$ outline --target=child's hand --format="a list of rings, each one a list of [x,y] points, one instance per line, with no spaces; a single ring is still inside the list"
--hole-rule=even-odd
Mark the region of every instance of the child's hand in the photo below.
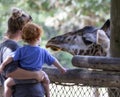
[[[62,68],[61,71],[61,73],[65,74],[67,71],[67,69],[66,68]]]

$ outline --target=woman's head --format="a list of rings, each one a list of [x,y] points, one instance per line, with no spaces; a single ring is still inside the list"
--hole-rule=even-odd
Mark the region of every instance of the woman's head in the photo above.
[[[22,30],[23,26],[27,23],[32,20],[32,17],[26,13],[22,10],[18,8],[13,8],[11,12],[11,15],[9,19],[8,20],[8,29],[7,33],[15,34],[17,31]]]
[[[41,36],[42,36],[43,30],[40,26],[34,23],[30,22],[28,23],[23,27],[22,32],[22,38],[25,42],[30,43],[38,41]]]

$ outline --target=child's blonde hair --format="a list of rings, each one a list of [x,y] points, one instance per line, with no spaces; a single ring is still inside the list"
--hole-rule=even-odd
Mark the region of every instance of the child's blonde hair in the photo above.
[[[41,36],[43,32],[43,29],[38,25],[34,23],[31,22],[27,23],[23,28],[22,30],[23,34],[22,32],[22,37],[23,41],[27,42],[28,43],[34,42],[38,40]]]

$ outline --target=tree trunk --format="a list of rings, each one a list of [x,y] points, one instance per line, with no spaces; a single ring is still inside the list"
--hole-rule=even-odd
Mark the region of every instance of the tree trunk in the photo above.
[[[110,52],[112,57],[120,57],[120,7],[119,3],[120,5],[120,0],[111,0],[111,14],[110,12],[111,16],[111,33],[110,37],[111,35],[110,46]],[[109,97],[120,97],[120,95],[117,94],[120,94],[120,88],[116,89],[109,89],[108,93],[109,91]]]
[[[110,43],[111,41],[110,45],[111,43],[110,47],[110,50],[111,56],[116,57],[120,57],[120,7],[119,3],[120,5],[120,0],[111,0],[111,36],[110,34],[111,38]]]

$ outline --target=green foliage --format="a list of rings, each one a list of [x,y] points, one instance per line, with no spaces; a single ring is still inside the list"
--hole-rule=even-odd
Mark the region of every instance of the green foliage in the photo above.
[[[33,21],[38,24],[42,26],[44,30],[44,34],[42,42],[42,46],[45,47],[46,42],[51,38],[57,35],[65,33],[70,31],[79,29],[86,25],[102,26],[101,25],[106,19],[110,18],[110,0],[18,0],[0,0],[0,14],[1,12],[0,19],[0,37],[7,29],[7,21],[9,14],[10,16],[10,11],[12,7],[18,7],[24,10],[30,14],[33,18]],[[65,52],[59,52],[54,55],[59,59],[59,60],[62,64],[68,67],[68,65],[71,66],[71,61],[72,55],[69,54]]]
[[[66,67],[69,68],[67,67],[72,68],[73,68],[71,61],[73,56],[70,54],[66,52],[60,51],[62,52],[55,52],[53,53],[54,55],[61,63],[62,64]]]

